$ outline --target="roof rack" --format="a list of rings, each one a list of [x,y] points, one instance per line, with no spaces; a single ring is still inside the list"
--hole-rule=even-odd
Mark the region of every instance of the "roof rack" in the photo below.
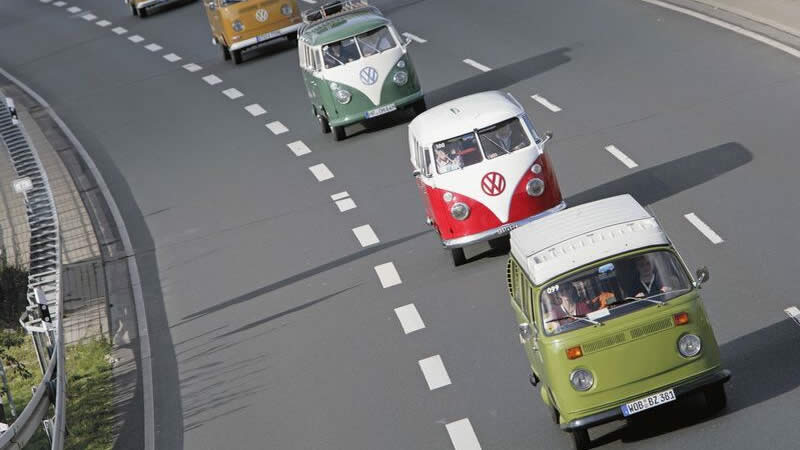
[[[368,8],[378,11],[376,7],[369,5],[367,0],[336,0],[324,4],[319,7],[303,11],[301,14],[303,22],[308,25],[324,20],[328,18]]]

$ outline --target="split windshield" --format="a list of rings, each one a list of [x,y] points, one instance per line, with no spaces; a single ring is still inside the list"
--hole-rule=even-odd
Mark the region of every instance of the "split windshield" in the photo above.
[[[484,158],[491,159],[531,146],[530,140],[519,118],[514,117],[477,131],[436,143],[433,146],[435,160],[438,173],[443,174],[481,162]]]
[[[325,45],[322,49],[326,68],[331,68],[347,64],[354,61],[381,53],[398,46],[388,27],[384,26],[343,40]]]
[[[549,336],[580,328],[628,314],[634,311],[668,301],[685,293],[691,289],[689,277],[673,253],[661,250],[619,259],[609,263],[583,271],[566,279],[547,286],[542,292],[540,302],[545,331]]]

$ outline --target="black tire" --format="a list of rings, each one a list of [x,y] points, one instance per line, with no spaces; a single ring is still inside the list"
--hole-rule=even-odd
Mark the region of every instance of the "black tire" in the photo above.
[[[220,44],[222,50],[223,58],[226,62],[227,61],[231,59],[231,54],[228,48],[228,47],[223,44]]]
[[[321,132],[324,134],[327,134],[331,132],[331,128],[328,121],[326,117],[325,117],[321,114],[317,113],[315,109],[315,114],[317,118],[320,125]]]
[[[419,115],[427,110],[427,106],[424,99],[420,99],[412,105],[412,108],[415,115]]]
[[[572,438],[573,444],[573,448],[576,450],[587,450],[591,448],[591,441],[587,429],[578,429],[574,430],[570,433]]]
[[[140,18],[144,18],[148,16],[149,12],[148,14],[147,8],[143,8],[139,10],[139,16]]]
[[[238,65],[242,63],[242,50],[232,50],[230,51],[233,61],[234,65]]]
[[[345,139],[346,137],[346,131],[344,126],[333,126],[332,128],[335,140],[337,141],[341,141]]]
[[[556,425],[560,425],[560,414],[558,410],[553,406],[551,406],[551,417],[553,421]]]
[[[463,248],[460,247],[456,248],[451,248],[451,255],[453,262],[456,267],[460,266],[466,263],[466,258],[465,253]]]
[[[287,36],[287,40],[291,42],[293,42],[297,41],[298,37],[297,33],[289,33]]]
[[[133,16],[138,16],[139,14],[138,10],[134,4],[131,4],[130,7],[131,7],[131,11]]]
[[[707,406],[710,412],[715,413],[725,408],[727,404],[727,398],[723,383],[717,383],[706,388],[703,392]]]

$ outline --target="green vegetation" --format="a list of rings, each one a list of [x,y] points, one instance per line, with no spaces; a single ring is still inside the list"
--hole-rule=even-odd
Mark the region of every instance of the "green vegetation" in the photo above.
[[[113,421],[113,413],[112,400],[113,396],[112,367],[107,358],[111,350],[111,346],[106,339],[90,340],[68,347],[67,352],[68,395],[67,412],[67,421],[69,433],[65,449],[88,450],[111,449],[113,441],[112,429]]]
[[[32,387],[37,386],[41,379],[41,372],[39,368],[36,353],[30,338],[22,329],[13,330],[7,329],[0,332],[0,346],[3,350],[3,363],[6,369],[9,387],[13,397],[16,413],[20,414],[32,397]],[[50,449],[50,444],[44,430],[40,427],[29,442],[25,449]],[[6,415],[8,422],[12,421],[9,408],[6,404]]]

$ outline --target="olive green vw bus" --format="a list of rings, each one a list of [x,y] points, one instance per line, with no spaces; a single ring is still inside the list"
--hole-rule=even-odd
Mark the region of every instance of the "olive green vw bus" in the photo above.
[[[692,280],[683,261],[656,220],[628,194],[570,208],[511,231],[511,253],[507,273],[511,303],[517,319],[520,338],[532,368],[531,383],[539,387],[541,398],[562,430],[570,432],[576,449],[585,449],[591,446],[588,428],[630,416],[675,400],[691,392],[702,390],[710,410],[722,409],[726,403],[724,384],[730,377],[730,372],[722,368],[717,343],[699,294],[701,284],[709,278],[707,269],[697,270],[697,281]]]
[[[345,126],[383,115],[408,106],[418,113],[425,111],[425,104],[421,87],[407,50],[410,40],[403,41],[391,22],[376,8],[363,1],[337,1],[326,4],[321,7],[303,12],[303,24],[298,31],[298,46],[300,66],[308,95],[311,101],[314,115],[319,122],[323,133],[329,133],[332,129],[337,142],[346,136]]]

